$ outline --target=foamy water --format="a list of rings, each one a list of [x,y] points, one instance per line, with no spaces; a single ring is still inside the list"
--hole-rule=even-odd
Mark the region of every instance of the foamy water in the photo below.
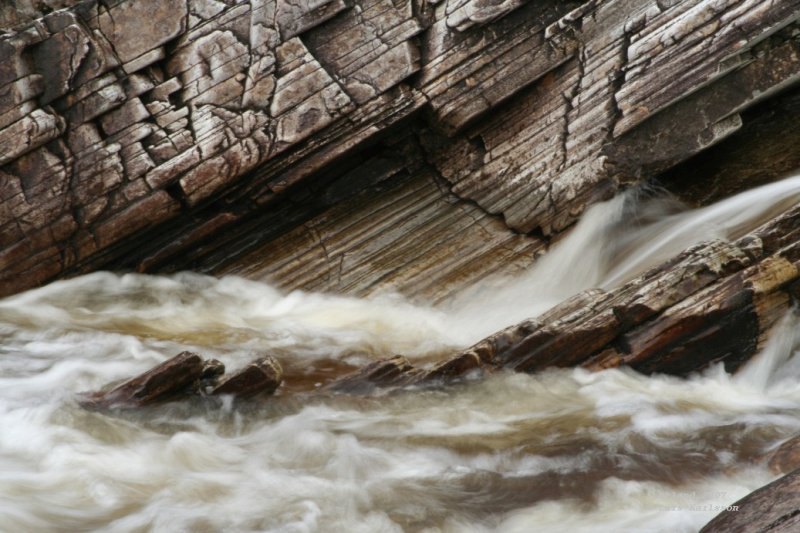
[[[306,380],[309,388],[338,368],[401,352],[423,364],[544,309],[584,288],[617,285],[679,250],[704,238],[735,238],[783,208],[800,201],[800,178],[791,178],[697,211],[678,211],[673,201],[646,199],[631,193],[590,209],[578,227],[527,274],[513,280],[493,280],[436,309],[414,304],[396,296],[362,299],[298,292],[283,294],[266,285],[237,278],[216,279],[192,274],[165,277],[100,273],[58,283],[0,301],[0,531],[434,531],[694,531],[729,504],[775,477],[765,469],[762,453],[800,431],[799,321],[792,312],[784,319],[764,352],[735,377],[716,367],[686,380],[662,376],[645,377],[627,370],[553,370],[535,376],[505,374],[440,390],[410,391],[374,397],[329,396],[283,391],[267,401],[218,409],[189,401],[112,417],[78,408],[74,395],[138,373],[186,348],[221,359],[232,369],[263,353],[276,354],[292,379]]]

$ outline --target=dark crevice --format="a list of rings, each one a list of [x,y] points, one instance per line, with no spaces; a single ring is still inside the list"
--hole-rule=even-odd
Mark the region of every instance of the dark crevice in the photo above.
[[[192,209],[178,181],[176,181],[165,186],[163,190],[172,198],[178,202],[184,212],[188,212]]]

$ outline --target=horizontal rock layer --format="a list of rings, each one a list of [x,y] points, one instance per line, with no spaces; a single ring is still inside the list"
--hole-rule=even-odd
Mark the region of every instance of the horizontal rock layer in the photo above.
[[[741,129],[745,109],[792,87],[798,79],[800,0],[598,0],[580,1],[384,0],[259,0],[219,2],[208,0],[88,0],[0,34],[0,294],[9,294],[59,277],[101,268],[167,271],[185,267],[214,273],[235,272],[276,281],[281,285],[359,293],[390,287],[425,298],[441,298],[488,272],[519,268],[545,247],[549,238],[571,225],[589,203],[608,197],[620,186],[671,168]]]

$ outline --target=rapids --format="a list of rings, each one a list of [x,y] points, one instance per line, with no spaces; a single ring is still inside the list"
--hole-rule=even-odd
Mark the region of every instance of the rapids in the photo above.
[[[579,370],[552,370],[536,375],[502,374],[448,388],[359,397],[310,394],[311,390],[341,370],[398,352],[424,364],[547,308],[586,287],[614,287],[693,243],[711,238],[736,238],[800,199],[800,177],[794,177],[691,211],[659,191],[632,191],[590,209],[575,228],[526,273],[513,279],[492,279],[435,308],[387,293],[362,299],[297,291],[286,294],[264,284],[233,277],[219,279],[188,273],[169,276],[99,273],[59,282],[0,301],[0,531],[315,531],[348,532],[417,531],[695,531],[724,507],[775,477],[765,467],[762,455],[781,440],[800,433],[800,319],[791,311],[779,325],[764,351],[733,377],[716,366],[688,379],[639,375],[623,368],[594,373]],[[232,369],[264,352],[275,355],[286,368],[287,385],[268,401],[216,409],[186,402],[114,416],[85,411],[76,405],[76,394],[139,373],[186,348],[219,359]]]

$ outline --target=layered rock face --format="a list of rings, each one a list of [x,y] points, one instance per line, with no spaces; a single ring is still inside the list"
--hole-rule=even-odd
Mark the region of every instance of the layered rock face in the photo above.
[[[523,267],[592,202],[608,197],[622,186],[667,170],[748,125],[747,108],[790,88],[800,77],[799,0],[592,0],[584,2],[505,0],[225,0],[89,0],[12,28],[0,35],[0,294],[10,294],[60,277],[102,268],[161,272],[187,268],[267,279],[283,286],[364,294],[385,287],[428,299],[440,299],[483,275]]]

